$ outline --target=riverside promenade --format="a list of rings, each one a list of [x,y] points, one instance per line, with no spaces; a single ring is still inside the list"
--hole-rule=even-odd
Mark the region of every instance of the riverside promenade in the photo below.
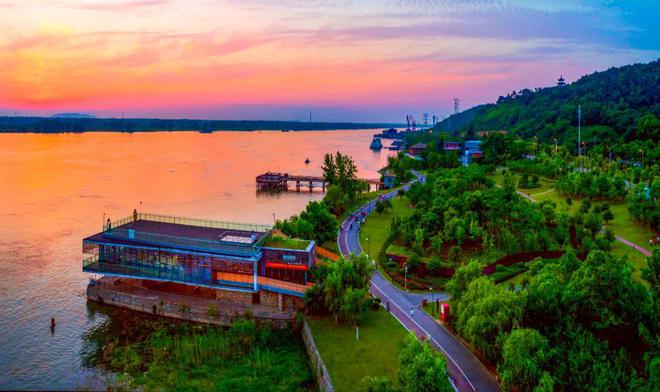
[[[390,311],[405,328],[419,337],[427,338],[434,348],[444,353],[447,359],[448,372],[456,388],[460,391],[500,391],[499,386],[494,376],[465,345],[423,311],[419,305],[423,298],[429,297],[429,295],[405,292],[397,288],[377,271],[372,274],[370,292],[380,298],[383,304],[389,304]],[[344,256],[363,253],[359,240],[359,224],[354,224],[355,218],[363,212],[368,215],[375,209],[376,198],[358,209],[343,222],[339,230],[338,243],[340,253]],[[420,172],[412,171],[417,178],[403,187],[406,191],[414,182],[424,182],[425,178]],[[387,199],[395,197],[398,193],[398,189],[381,196]],[[439,294],[435,293],[434,298],[446,298],[446,294]]]

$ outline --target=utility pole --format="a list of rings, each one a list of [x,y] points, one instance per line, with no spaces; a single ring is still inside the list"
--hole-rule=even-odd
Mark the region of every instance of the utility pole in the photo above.
[[[581,107],[582,106],[578,105],[578,156],[581,157],[582,155],[581,133]]]

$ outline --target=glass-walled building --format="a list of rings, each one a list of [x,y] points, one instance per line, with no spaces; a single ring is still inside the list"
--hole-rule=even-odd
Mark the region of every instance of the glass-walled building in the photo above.
[[[83,270],[91,273],[147,280],[172,282],[212,288],[255,293],[264,290],[301,297],[309,284],[309,271],[315,264],[315,241],[286,239],[272,236],[272,226],[201,220],[140,213],[136,213],[119,221],[106,223],[102,231],[83,240],[83,252],[90,255],[83,263]]]

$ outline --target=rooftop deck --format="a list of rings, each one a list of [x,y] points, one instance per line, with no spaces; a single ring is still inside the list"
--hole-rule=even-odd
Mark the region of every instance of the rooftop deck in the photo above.
[[[271,227],[266,225],[260,225],[242,224],[173,217],[150,214],[138,214],[113,223],[104,231],[86,238],[82,241],[100,244],[132,246],[147,246],[170,249],[253,258],[258,255],[258,247],[266,236],[270,233]]]

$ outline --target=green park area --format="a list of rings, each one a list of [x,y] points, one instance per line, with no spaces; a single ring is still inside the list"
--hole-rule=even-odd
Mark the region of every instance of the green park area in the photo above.
[[[332,319],[327,317],[309,318],[308,322],[313,333],[317,347],[330,374],[336,391],[354,391],[363,378],[369,376],[388,376],[396,383],[396,374],[399,367],[399,353],[404,346],[405,338],[408,333],[394,317],[383,309],[375,311],[370,311],[365,315],[363,323],[359,327],[359,339],[356,340],[356,329],[352,326],[345,323],[335,324]]]
[[[637,224],[631,217],[625,202],[610,202],[609,204],[614,218],[605,224],[614,234],[648,250],[651,250],[649,246],[649,239],[653,237],[653,232],[648,228]],[[554,188],[554,180],[541,177],[539,179],[540,187],[532,189],[525,189],[518,187],[519,191],[529,195],[534,201],[541,202],[547,200],[554,202],[559,208],[566,208],[566,198],[559,194]],[[628,260],[634,267],[633,275],[636,279],[640,279],[641,275],[641,271],[646,265],[646,257],[640,252],[616,240],[612,245],[612,254],[619,256],[626,256]],[[501,283],[508,285],[511,283],[518,284],[527,275],[523,273]],[[502,170],[497,170],[491,176],[496,182],[496,184],[501,185],[503,180]],[[574,198],[570,208],[573,212],[578,209],[583,199],[578,198]],[[519,181],[520,175],[515,173],[515,179]]]
[[[364,252],[368,254],[370,258],[375,259],[385,245],[390,235],[390,229],[392,220],[396,217],[405,217],[411,214],[411,210],[409,207],[409,201],[407,197],[395,197],[391,199],[392,208],[379,213],[375,211],[368,216],[360,231],[360,242]]]

